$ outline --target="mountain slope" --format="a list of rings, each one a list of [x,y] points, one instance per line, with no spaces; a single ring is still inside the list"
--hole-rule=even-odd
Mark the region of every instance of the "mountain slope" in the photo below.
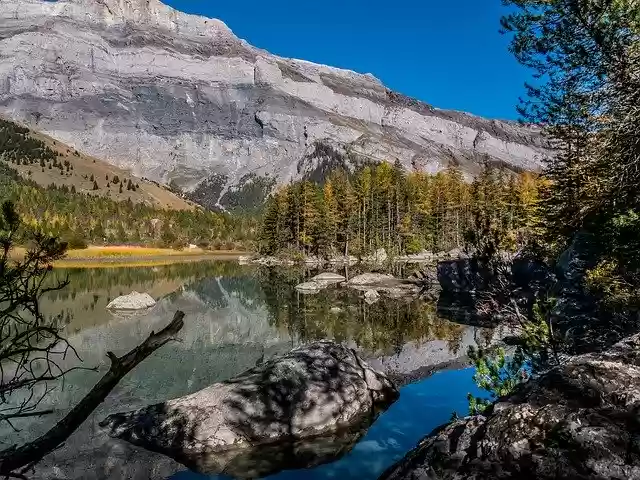
[[[548,146],[537,128],[481,118],[459,112],[439,110],[391,91],[371,75],[278,57],[256,48],[237,38],[221,21],[181,13],[155,0],[3,0],[0,4],[0,113],[28,123],[57,139],[136,174],[189,190],[203,204],[233,203],[234,189],[251,189],[254,182],[283,182],[305,175],[313,176],[327,159],[326,151],[336,152],[333,161],[399,161],[406,167],[434,171],[455,163],[472,175],[485,160],[519,169],[538,169]]]
[[[109,198],[117,202],[130,200],[134,203],[142,203],[153,207],[174,210],[190,210],[194,208],[194,204],[182,198],[164,187],[147,180],[134,177],[127,171],[114,166],[99,159],[88,156],[63,143],[57,141],[46,135],[26,128],[9,121],[0,119],[0,160],[3,160],[21,176],[33,181],[44,188],[53,184],[57,187],[66,187],[80,193]],[[25,139],[35,141],[29,144],[39,152],[47,151],[46,154],[33,154],[21,147]]]

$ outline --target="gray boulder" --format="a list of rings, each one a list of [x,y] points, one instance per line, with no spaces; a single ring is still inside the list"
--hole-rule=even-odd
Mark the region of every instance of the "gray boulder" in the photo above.
[[[155,306],[156,302],[148,293],[139,293],[134,291],[129,294],[117,297],[105,307],[110,310],[141,310],[150,308]]]
[[[387,274],[373,273],[366,273],[354,277],[347,282],[348,286],[362,287],[363,286],[384,286],[396,283],[397,279],[391,275]]]
[[[313,277],[307,282],[300,283],[294,288],[302,293],[313,294],[317,293],[321,290],[335,284],[340,283],[346,280],[344,276],[329,272],[325,272]]]
[[[485,415],[462,419],[440,428],[420,442],[417,448],[381,476],[380,480],[419,479],[511,479],[515,478],[548,479],[568,478],[583,479],[640,479],[640,450],[638,412],[640,408],[640,335],[635,335],[620,342],[604,353],[577,356],[542,376],[528,382],[513,395],[500,401]]]
[[[389,406],[398,396],[398,390],[385,375],[372,369],[350,349],[327,340],[293,350],[289,354],[261,365],[234,379],[216,384],[190,395],[147,407],[137,411],[108,416],[101,424],[113,436],[154,451],[161,452],[202,473],[224,473],[239,477],[253,477],[289,468],[290,455],[275,455],[277,451],[294,452],[326,460],[330,458],[328,444],[343,452],[344,445],[352,445],[354,432],[356,436],[365,430],[380,410]]]
[[[332,284],[340,283],[346,280],[345,276],[331,272],[324,272],[313,277],[309,280],[317,283],[321,283],[329,285]]]

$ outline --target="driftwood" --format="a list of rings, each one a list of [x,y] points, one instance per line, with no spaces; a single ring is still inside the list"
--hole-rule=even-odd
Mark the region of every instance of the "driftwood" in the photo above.
[[[0,476],[4,478],[25,478],[24,473],[38,462],[46,455],[64,443],[68,438],[90,415],[103,401],[124,376],[156,350],[171,340],[183,327],[184,312],[177,311],[171,323],[158,333],[152,332],[144,342],[123,356],[118,358],[112,351],[107,354],[111,362],[110,369],[83,399],[60,421],[45,434],[31,442],[19,447],[13,446],[0,452]]]

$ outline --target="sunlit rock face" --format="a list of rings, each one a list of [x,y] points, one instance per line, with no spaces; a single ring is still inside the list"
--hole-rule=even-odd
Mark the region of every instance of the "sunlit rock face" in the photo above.
[[[548,146],[537,128],[480,118],[460,112],[440,110],[391,91],[371,75],[271,55],[239,39],[219,20],[184,14],[155,0],[3,0],[0,4],[0,113],[27,123],[77,148],[141,175],[191,191],[203,204],[231,203],[234,191],[267,175],[272,183],[315,174],[323,164],[349,154],[350,160],[399,161],[406,167],[433,172],[455,163],[472,175],[487,160],[519,169],[538,169]]]

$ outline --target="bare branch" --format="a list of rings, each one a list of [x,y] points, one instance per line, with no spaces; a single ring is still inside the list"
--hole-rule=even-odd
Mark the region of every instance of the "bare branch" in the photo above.
[[[111,362],[110,369],[92,389],[65,417],[46,433],[37,439],[18,448],[14,447],[0,451],[0,475],[11,476],[17,476],[14,472],[26,466],[33,465],[65,441],[89,416],[102,402],[123,377],[156,350],[171,340],[183,327],[184,312],[178,311],[171,322],[160,332],[151,334],[145,341],[122,357],[118,357],[114,354],[109,355]]]

